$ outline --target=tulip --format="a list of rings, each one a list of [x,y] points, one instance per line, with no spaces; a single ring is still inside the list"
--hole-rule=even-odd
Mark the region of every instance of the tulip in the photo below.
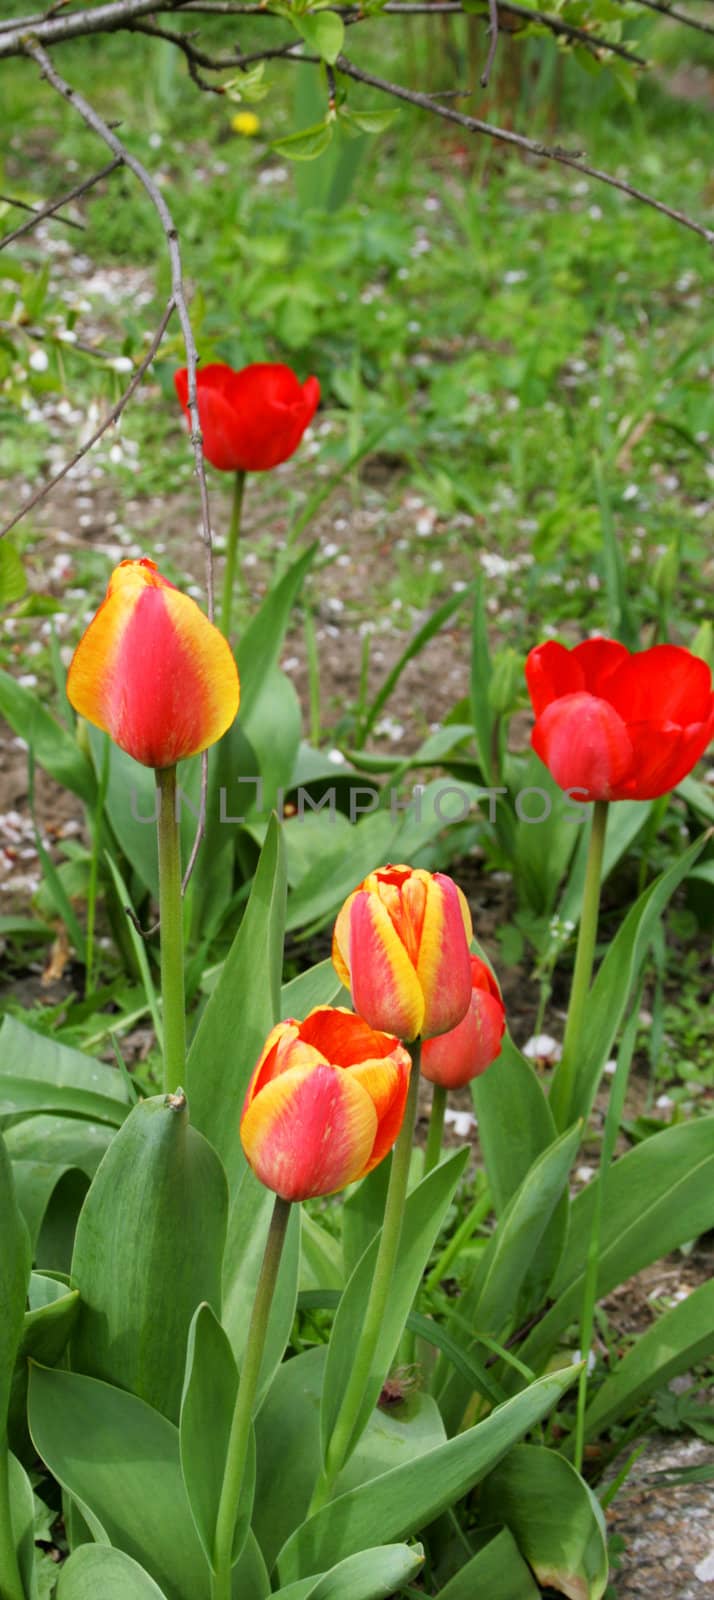
[[[469,942],[473,931],[466,898],[449,877],[402,865],[389,865],[372,872],[348,898],[338,916],[334,930],[332,960],[340,979],[351,990],[354,1007],[372,1027],[382,1028],[407,1041],[448,1032],[460,1022],[469,1008],[472,987]]]
[[[254,363],[238,371],[223,363],[211,363],[197,370],[197,402],[205,456],[220,471],[266,471],[287,460],[296,450],[319,402],[320,388],[318,380],[310,376],[302,386],[293,371],[284,364]],[[190,427],[187,369],[181,368],[174,376],[176,391]]]
[[[472,992],[470,1006],[464,1018],[454,1029],[435,1038],[424,1040],[421,1061],[423,1075],[435,1085],[448,1089],[462,1087],[484,1072],[499,1055],[505,1026],[505,1010],[498,985],[486,964],[475,955],[471,955]]]
[[[301,1022],[292,1019],[279,1023],[269,1035],[249,1084],[241,1120],[241,1139],[248,1162],[260,1181],[286,1201],[298,1201],[335,1192],[364,1176],[386,1156],[397,1138],[403,1119],[410,1076],[410,1056],[397,1039],[370,1027],[361,1017],[340,1008],[317,1007]]]
[[[116,744],[141,764],[164,770],[214,744],[233,722],[239,705],[239,680],[234,660],[227,642],[194,602],[161,576],[151,559],[124,561],[113,571],[104,601],[82,637],[69,667],[67,695],[77,713],[109,734]]]
[[[683,648],[664,644],[633,654],[615,640],[595,637],[570,650],[552,640],[533,649],[526,660],[526,677],[536,719],[530,742],[558,785],[579,801],[650,800],[669,792],[688,774],[705,751],[714,733],[714,696],[709,665]]]

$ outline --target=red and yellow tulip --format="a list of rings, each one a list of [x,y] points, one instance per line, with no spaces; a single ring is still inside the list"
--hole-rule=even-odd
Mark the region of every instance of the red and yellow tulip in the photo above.
[[[461,1022],[450,1032],[425,1040],[422,1047],[421,1068],[424,1078],[446,1089],[461,1087],[483,1073],[500,1054],[505,1026],[505,1010],[497,982],[485,963],[476,956],[471,954],[472,993],[469,1008]]]
[[[223,636],[192,600],[161,576],[152,560],[124,560],[111,575],[105,599],[79,642],[68,671],[67,695],[77,713],[108,733],[117,745],[139,762],[162,770],[216,742],[233,722],[239,705],[239,679],[231,650]]]
[[[404,1114],[410,1073],[410,1056],[397,1039],[371,1028],[361,1017],[341,1008],[317,1007],[302,1021],[290,1019],[279,1024],[270,1032],[249,1084],[241,1120],[241,1141],[248,1162],[259,1180],[285,1200],[296,1201],[335,1192],[364,1176],[385,1157],[397,1138]]]
[[[472,988],[469,943],[473,931],[466,899],[450,877],[402,865],[389,865],[372,872],[348,898],[338,916],[334,931],[332,957],[338,975],[351,992],[355,1008],[373,1027],[382,1028],[405,1040],[442,1034],[455,1027],[468,1012]]]

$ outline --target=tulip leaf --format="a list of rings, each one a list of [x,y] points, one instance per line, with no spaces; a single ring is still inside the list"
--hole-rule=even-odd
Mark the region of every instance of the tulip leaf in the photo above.
[[[342,1244],[345,1277],[349,1278],[371,1241],[379,1231],[383,1222],[387,1191],[391,1173],[392,1153],[355,1186],[345,1199],[342,1212]]]
[[[0,1304],[2,1311],[0,1318],[0,1450],[4,1449],[5,1423],[11,1382],[23,1327],[26,1298],[31,1266],[31,1252],[28,1231],[17,1200],[11,1164],[1,1134],[0,1136]]]
[[[265,815],[277,804],[279,795],[291,786],[292,774],[300,743],[302,715],[299,699],[291,679],[276,666],[271,668],[261,686],[261,691],[252,708],[241,718],[241,725],[250,740],[257,762],[255,772],[260,774],[262,790],[258,809]]]
[[[180,1418],[180,1449],[182,1472],[195,1526],[209,1565],[212,1561],[218,1512],[228,1450],[228,1444],[238,1388],[238,1371],[227,1336],[208,1304],[203,1304],[197,1309],[189,1331],[185,1379]],[[255,1484],[255,1442],[252,1434],[234,1537],[232,1559],[236,1561],[246,1540],[250,1524]]]
[[[18,735],[30,746],[36,761],[61,787],[69,789],[92,808],[96,801],[96,783],[91,764],[77,742],[76,738],[51,715],[36,692],[22,686],[6,671],[0,669],[0,712]]]
[[[57,1111],[119,1126],[129,1112],[126,1086],[117,1070],[29,1028],[14,1017],[6,1016],[0,1029],[0,1114],[18,1111]]]
[[[674,892],[698,858],[707,840],[706,833],[697,840],[664,872],[642,894],[631,909],[610,945],[591,988],[586,1010],[587,1024],[580,1044],[572,1103],[569,1108],[560,1106],[563,1081],[561,1067],[556,1068],[550,1093],[554,1116],[558,1107],[569,1122],[578,1115],[585,1119],[589,1115],[600,1077],[659,919]]]
[[[223,1323],[236,1360],[241,1365],[254,1300],[275,1200],[274,1194],[263,1186],[246,1166],[230,1209],[223,1267]],[[300,1257],[301,1206],[292,1206],[265,1335],[258,1385],[258,1404],[280,1363],[291,1332],[296,1306]]]
[[[460,1178],[468,1161],[468,1150],[460,1150],[443,1162],[416,1186],[405,1202],[397,1262],[366,1389],[354,1424],[349,1450],[354,1449],[372,1413],[395,1354],[433,1246]],[[323,1457],[326,1453],[354,1363],[373,1277],[380,1237],[375,1237],[368,1246],[351,1275],[338,1306],[329,1347],[321,1407],[321,1434]]]
[[[349,997],[336,973],[331,960],[326,959],[298,975],[283,986],[281,993],[280,1008],[280,1018],[294,1017],[302,1020],[315,1006],[349,1004]]]
[[[506,1527],[456,1573],[439,1592],[439,1600],[474,1600],[474,1596],[488,1596],[488,1600],[540,1600],[541,1589],[537,1587],[512,1535]]]
[[[645,1266],[712,1227],[714,1223],[714,1117],[708,1116],[666,1128],[629,1151],[608,1169],[602,1207],[597,1294],[599,1298]],[[577,1196],[570,1207],[570,1225],[565,1247],[551,1291],[556,1301],[520,1348],[521,1360],[535,1368],[542,1364],[564,1330],[580,1313],[595,1198],[602,1177],[598,1174]]]
[[[285,896],[284,852],[280,826],[273,817],[261,854],[246,911],[218,980],[208,1000],[187,1058],[187,1079],[193,1120],[214,1146],[225,1164],[232,1190],[245,1167],[239,1136],[240,1115],[248,1083],[269,1031],[279,1018]]]
[[[34,1600],[36,1589],[34,1574],[35,1560],[35,1506],[33,1490],[27,1471],[12,1453],[7,1456],[8,1478],[8,1494],[13,1543],[17,1554],[17,1562],[26,1595]],[[2,1586],[2,1573],[0,1573],[0,1591],[4,1596],[7,1592]]]
[[[114,1130],[106,1124],[96,1125],[74,1118],[47,1114],[28,1117],[5,1130],[5,1138],[7,1149],[13,1161],[43,1161],[79,1168],[91,1180],[113,1136]]]
[[[257,1477],[253,1526],[267,1563],[271,1567],[282,1545],[305,1518],[321,1464],[319,1411],[328,1347],[314,1346],[282,1365],[256,1418]],[[406,1395],[401,1404],[375,1410],[358,1445],[337,1481],[337,1494],[378,1476],[397,1464],[425,1454],[446,1439],[437,1405],[431,1396],[417,1390]],[[279,1496],[274,1493],[275,1482],[282,1484]]]
[[[17,1455],[24,1460],[31,1449],[26,1419],[27,1400],[28,1358],[46,1365],[54,1365],[62,1356],[74,1327],[79,1309],[79,1295],[77,1291],[68,1291],[63,1283],[32,1273],[28,1293],[30,1309],[25,1312],[21,1338],[12,1380],[8,1418],[8,1430],[11,1444]]]
[[[621,801],[610,808],[603,855],[602,878],[603,883],[620,860],[631,847],[651,813],[653,801]],[[577,830],[579,834],[578,844],[567,883],[558,907],[558,918],[561,923],[568,921],[576,925],[580,919],[589,845],[589,829],[584,825]],[[582,807],[584,818],[587,818],[587,807]]]
[[[69,1266],[69,1259],[44,1259],[45,1252],[37,1249],[39,1235],[47,1214],[54,1201],[62,1201],[63,1193],[69,1208],[71,1233],[73,1232],[82,1202],[89,1186],[87,1175],[76,1167],[39,1161],[21,1160],[12,1162],[18,1201],[28,1227],[35,1261],[38,1267],[44,1265],[63,1269]]]
[[[61,1568],[56,1600],[95,1600],[99,1594],[102,1600],[167,1600],[163,1592],[145,1570],[123,1552],[104,1545],[81,1545]]]
[[[493,1068],[472,1081],[471,1092],[479,1127],[479,1136],[490,1187],[497,1214],[502,1212],[538,1158],[553,1142],[557,1131],[541,1085],[531,1064],[518,1050],[507,1032],[503,1039],[501,1054]]]
[[[197,939],[210,939],[219,929],[232,899],[236,842],[240,825],[236,819],[249,812],[256,795],[255,780],[260,770],[256,753],[246,737],[239,716],[208,755],[208,783],[205,833],[189,885],[192,929]],[[197,758],[182,766],[180,773],[182,789],[196,807],[200,803],[201,759]]]
[[[347,1558],[317,1578],[313,1576],[280,1589],[271,1600],[386,1600],[419,1573],[424,1561],[423,1547],[419,1545],[409,1547],[403,1544],[393,1544],[365,1550]]]
[[[481,1486],[479,1508],[485,1522],[505,1522],[541,1586],[551,1587],[573,1600],[602,1600],[608,1581],[608,1565],[604,1518],[597,1499],[573,1467],[562,1455],[541,1446],[517,1445]]]
[[[345,1284],[342,1266],[342,1254],[338,1240],[313,1218],[304,1206],[301,1210],[301,1244],[299,1290],[327,1288],[341,1290]]]
[[[333,66],[343,47],[344,41],[344,24],[341,17],[332,12],[327,11],[298,14],[291,10],[290,19],[294,27],[310,47],[328,63]]]
[[[539,1262],[542,1242],[561,1201],[565,1197],[565,1224],[560,1241],[562,1247],[568,1215],[566,1185],[571,1165],[579,1144],[580,1129],[577,1125],[558,1139],[536,1161],[502,1215],[479,1261],[473,1280],[458,1300],[453,1333],[463,1341],[463,1326],[474,1329],[473,1346],[478,1347],[478,1331],[499,1339],[513,1322],[525,1319],[533,1308],[531,1303],[523,1301],[523,1287],[534,1261]],[[472,1392],[460,1373],[451,1372],[440,1395],[440,1405],[448,1431],[453,1432],[458,1426]],[[550,1258],[551,1276],[557,1264]]]
[[[642,1399],[669,1384],[670,1380],[710,1357],[714,1349],[714,1280],[704,1283],[662,1316],[638,1338],[634,1346],[605,1380],[587,1410],[585,1420],[585,1432],[587,1437],[607,1431],[616,1419],[630,1416]]]
[[[388,811],[381,810],[365,816],[353,827],[350,850],[347,854],[343,844],[326,851],[323,860],[310,869],[298,887],[289,897],[286,927],[288,931],[302,927],[332,914],[360,881],[383,860],[393,859],[392,848],[398,835],[399,825]],[[358,787],[353,791],[358,805],[361,793],[365,795],[365,807],[375,793],[371,787],[362,790]]]
[[[264,686],[272,670],[278,663],[294,606],[305,578],[315,558],[319,545],[316,541],[297,559],[280,580],[269,592],[242,635],[236,654],[241,686],[240,723],[245,732],[259,711]]]
[[[283,1584],[310,1572],[327,1568],[335,1560],[368,1547],[376,1526],[385,1542],[410,1537],[464,1495],[489,1472],[516,1442],[555,1407],[580,1370],[573,1367],[542,1377],[464,1433],[334,1499],[294,1531],[278,1556],[277,1572]]]
[[[583,815],[581,824],[568,820],[575,810],[579,817],[583,808],[576,808],[557,785],[548,770],[533,752],[519,770],[517,787],[519,812],[514,828],[512,851],[514,878],[529,909],[541,916],[549,916],[555,905],[559,887],[568,869],[583,823],[587,823],[587,811]]]
[[[14,543],[5,537],[0,544],[0,607],[4,608],[22,597],[27,589],[27,576],[19,553]]]
[[[73,1368],[127,1388],[175,1421],[179,1415],[188,1331],[196,1306],[205,1299],[220,1310],[222,1261],[228,1206],[227,1186],[220,1161],[203,1136],[190,1126],[185,1098],[160,1096],[138,1103],[113,1141],[96,1174],[78,1223],[71,1280],[80,1291],[83,1303],[71,1350]]]
[[[29,1411],[30,1430],[36,1449],[62,1487],[74,1497],[93,1528],[102,1527],[106,1539],[142,1565],[170,1600],[209,1600],[209,1573],[194,1527],[180,1470],[178,1430],[164,1417],[133,1394],[86,1376],[32,1365],[30,1378]]]

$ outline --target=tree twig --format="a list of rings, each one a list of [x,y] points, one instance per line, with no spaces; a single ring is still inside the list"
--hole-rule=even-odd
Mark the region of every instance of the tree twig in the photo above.
[[[36,226],[40,221],[58,211],[65,205],[83,194],[123,164],[121,158],[117,157],[97,172],[74,186],[55,200],[46,203],[40,208],[29,208],[33,213],[32,217],[0,240],[0,251]],[[65,218],[59,218],[57,220],[76,228],[82,225]]]
[[[17,197],[0,193],[0,203],[29,213],[33,219],[31,226],[41,218],[39,209]],[[64,225],[83,232],[83,225],[74,219],[61,217],[57,219]]]
[[[675,208],[670,207],[625,180],[591,166],[583,160],[580,153],[570,152],[559,146],[548,146],[513,131],[490,124],[432,100],[427,95],[381,78],[358,67],[346,57],[340,55],[336,62],[337,69],[354,80],[368,85],[383,93],[429,111],[467,130],[511,145],[527,154],[566,165],[645,204],[699,235],[709,244],[714,244],[714,232]]]
[[[130,382],[116,403],[106,415],[96,430],[52,478],[45,483],[0,530],[1,539],[40,502],[93,447],[107,430],[117,422],[127,404],[140,385],[157,352],[171,316],[175,308],[173,296],[169,301],[145,355],[133,375]]]
[[[489,16],[489,46],[487,58],[480,80],[481,88],[487,88],[497,49],[499,29],[498,7],[497,0],[488,0]]]

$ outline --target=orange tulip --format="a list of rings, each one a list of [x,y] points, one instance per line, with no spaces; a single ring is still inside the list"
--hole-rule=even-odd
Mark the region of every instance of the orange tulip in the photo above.
[[[370,874],[347,899],[335,923],[332,952],[333,964],[344,985],[350,988],[355,1009],[374,1027],[383,1028],[407,1041],[444,1033],[455,1027],[467,1013],[472,991],[469,943],[473,931],[466,899],[450,877],[402,865],[388,865]]]
[[[269,1034],[249,1085],[241,1119],[241,1139],[246,1158],[259,1180],[285,1200],[296,1201],[335,1192],[364,1176],[385,1157],[397,1138],[404,1114],[410,1073],[410,1056],[397,1039],[372,1029],[362,1018],[341,1008],[317,1007],[301,1022],[292,1019],[279,1023]]]
[[[424,1041],[421,1060],[423,1077],[446,1089],[462,1087],[484,1072],[500,1053],[505,1024],[505,1010],[498,985],[488,967],[476,955],[471,955],[472,991],[470,1006],[461,1022],[452,1031]]]
[[[76,712],[109,734],[116,744],[141,764],[165,769],[215,743],[233,722],[239,705],[239,680],[233,656],[226,640],[192,600],[161,576],[152,560],[124,560],[112,573],[104,602],[81,638],[69,668],[66,693]]]

